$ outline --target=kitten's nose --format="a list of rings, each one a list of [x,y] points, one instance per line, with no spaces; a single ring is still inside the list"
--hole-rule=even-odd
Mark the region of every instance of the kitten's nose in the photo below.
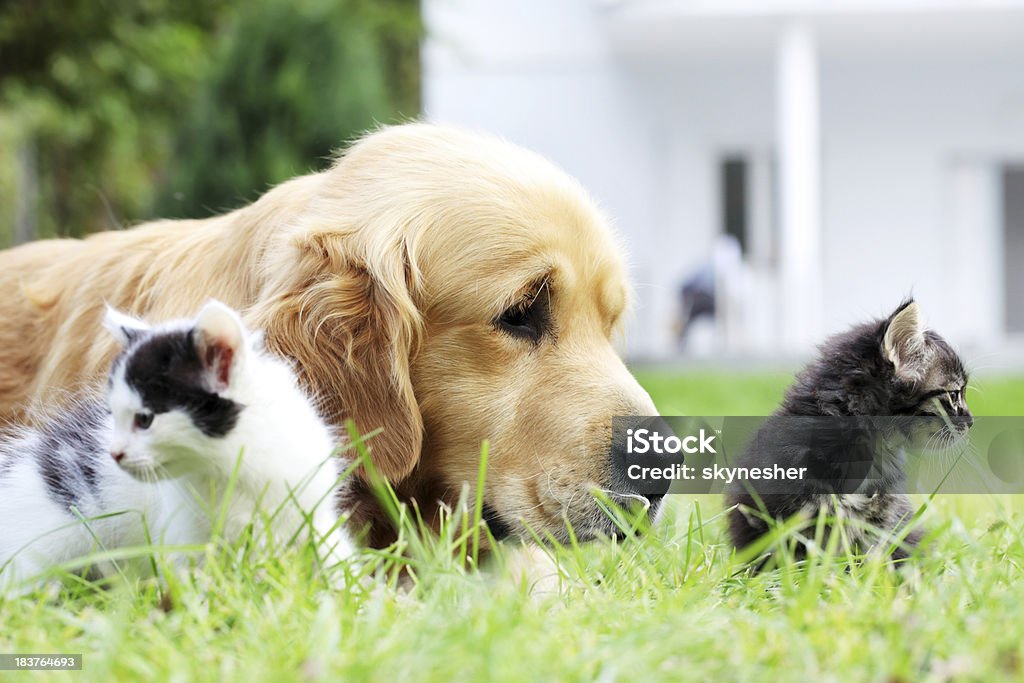
[[[112,457],[115,461],[115,462],[119,463],[125,458],[125,454],[123,451],[111,452]]]
[[[952,418],[953,421],[961,431],[965,432],[973,426],[974,422],[972,414],[968,411],[965,414],[956,416]]]

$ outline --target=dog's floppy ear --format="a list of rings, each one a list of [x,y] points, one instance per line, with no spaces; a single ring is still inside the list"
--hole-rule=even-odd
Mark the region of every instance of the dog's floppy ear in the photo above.
[[[410,358],[420,338],[421,319],[409,293],[405,257],[399,247],[371,261],[345,247],[346,236],[334,233],[315,232],[299,236],[286,262],[277,261],[269,270],[270,278],[254,311],[255,321],[265,332],[266,348],[297,361],[297,369],[316,398],[324,417],[337,426],[350,417],[363,435],[379,428],[384,430],[368,442],[374,467],[391,482],[398,482],[413,470],[421,453],[423,425],[410,377]]]

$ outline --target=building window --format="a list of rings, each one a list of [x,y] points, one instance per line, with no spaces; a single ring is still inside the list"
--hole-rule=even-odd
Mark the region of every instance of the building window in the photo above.
[[[749,244],[749,162],[744,156],[731,155],[723,158],[720,163],[721,215],[723,233],[735,237],[743,254],[748,254]]]
[[[1024,333],[1024,268],[1020,268],[1024,260],[1024,166],[1006,166],[1002,173],[1003,215],[1003,269],[1005,281],[1005,318],[1007,331],[1013,333]]]

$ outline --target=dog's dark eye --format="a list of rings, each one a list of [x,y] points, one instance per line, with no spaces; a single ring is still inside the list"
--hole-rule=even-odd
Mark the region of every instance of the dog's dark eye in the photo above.
[[[529,299],[518,302],[504,311],[494,322],[495,326],[504,332],[514,337],[528,340],[536,344],[549,329],[550,325],[550,319],[549,296],[545,282],[538,292]]]
[[[134,428],[142,431],[146,430],[151,426],[154,417],[152,413],[146,412],[141,412],[134,415],[133,424]]]
[[[539,342],[542,332],[538,318],[532,305],[518,305],[504,311],[497,320],[497,326],[503,331],[514,337],[528,339],[535,343]]]

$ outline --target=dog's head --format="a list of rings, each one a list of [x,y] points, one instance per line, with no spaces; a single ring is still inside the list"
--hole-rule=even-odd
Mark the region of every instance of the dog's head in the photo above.
[[[354,145],[330,171],[316,178],[319,186],[288,232],[289,248],[268,253],[257,315],[270,347],[292,358],[334,422],[352,416],[362,431],[384,428],[371,444],[375,467],[394,483],[413,475],[449,501],[477,478],[482,440],[490,441],[490,460],[484,499],[492,531],[526,538],[531,532],[567,539],[567,522],[581,539],[615,530],[594,499],[594,490],[627,503],[615,482],[610,453],[612,416],[654,414],[656,408],[616,355],[611,341],[628,306],[623,259],[605,220],[579,185],[541,157],[489,136],[416,123],[382,130]]]

